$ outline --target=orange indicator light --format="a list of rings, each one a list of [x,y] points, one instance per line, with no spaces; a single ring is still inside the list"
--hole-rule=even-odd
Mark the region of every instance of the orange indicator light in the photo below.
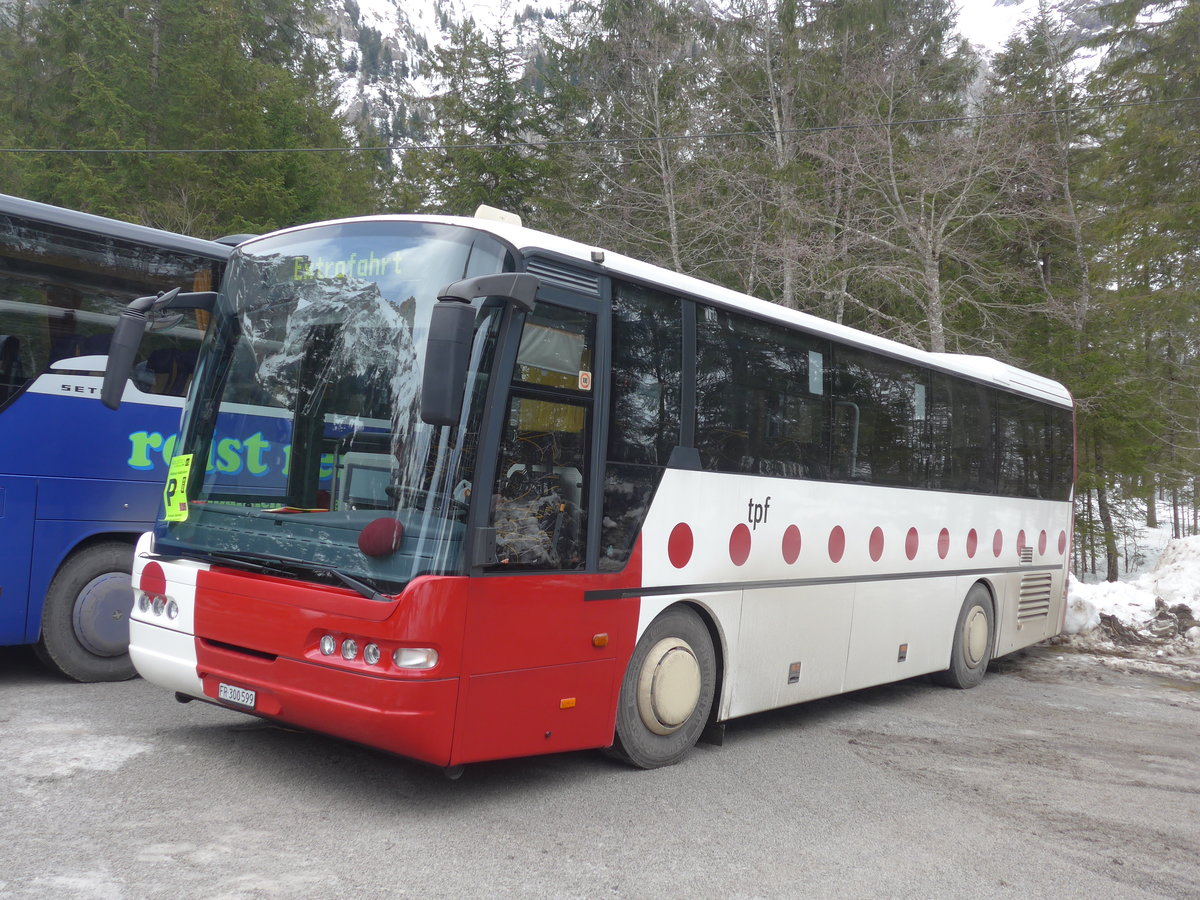
[[[592,641],[593,646],[597,648],[602,648],[607,646],[609,639],[609,635],[606,633],[600,633],[593,636]]]
[[[573,698],[565,698],[560,700],[560,709],[570,709],[576,707],[576,698],[572,697]]]

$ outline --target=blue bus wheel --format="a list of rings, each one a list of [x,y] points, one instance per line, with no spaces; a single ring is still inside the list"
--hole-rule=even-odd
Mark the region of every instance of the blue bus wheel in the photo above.
[[[86,682],[127,680],[136,674],[128,654],[129,616],[134,602],[130,577],[134,547],[120,542],[104,542],[90,545],[70,555],[52,579],[44,605],[41,635],[35,649],[40,659],[51,668],[77,681]]]

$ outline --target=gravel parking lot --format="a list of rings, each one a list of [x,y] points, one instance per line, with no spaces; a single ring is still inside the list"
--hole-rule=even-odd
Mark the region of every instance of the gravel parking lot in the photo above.
[[[722,747],[700,746],[678,767],[639,773],[592,752],[479,764],[453,783],[437,771],[317,735],[289,731],[203,703],[182,704],[143,681],[79,686],[43,673],[26,650],[0,650],[0,898],[285,897],[311,896],[530,897],[1200,897],[1200,678],[1188,667],[1160,667],[1042,647],[1000,662],[980,688],[965,692],[940,688],[920,679],[731,722]]]

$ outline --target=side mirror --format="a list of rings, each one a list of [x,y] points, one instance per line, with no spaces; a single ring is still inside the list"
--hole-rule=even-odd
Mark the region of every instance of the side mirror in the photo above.
[[[212,311],[217,294],[210,292],[181,293],[177,288],[159,295],[139,298],[133,301],[120,313],[111,342],[101,393],[101,401],[107,407],[114,410],[118,408],[138,349],[149,322],[151,314],[168,309],[201,309]]]
[[[441,299],[432,310],[422,383],[421,414],[423,421],[435,425],[452,425],[458,422],[465,386],[475,314],[475,310],[466,302]]]
[[[101,401],[107,407],[114,410],[119,407],[122,394],[147,325],[147,314],[160,299],[168,301],[178,295],[180,289],[176,288],[163,295],[139,298],[133,301],[120,313],[110,345],[101,394]]]
[[[477,296],[498,296],[509,300],[528,313],[534,308],[539,281],[536,276],[525,273],[507,273],[466,279],[449,285],[440,292],[437,305],[432,309],[422,382],[421,417],[424,422],[437,426],[458,424],[469,363],[475,312],[469,302]]]

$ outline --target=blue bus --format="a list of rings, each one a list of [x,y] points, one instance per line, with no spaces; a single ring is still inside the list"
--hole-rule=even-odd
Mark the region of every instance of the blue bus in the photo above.
[[[202,291],[216,287],[235,239],[211,242],[0,194],[0,645],[31,644],[46,665],[77,681],[123,680],[135,674],[128,655],[128,615],[133,601],[130,574],[135,539],[150,527],[160,504],[183,401],[208,316],[201,310],[160,320],[141,347],[118,412],[98,402],[109,342],[117,316],[131,300],[183,285]]]

